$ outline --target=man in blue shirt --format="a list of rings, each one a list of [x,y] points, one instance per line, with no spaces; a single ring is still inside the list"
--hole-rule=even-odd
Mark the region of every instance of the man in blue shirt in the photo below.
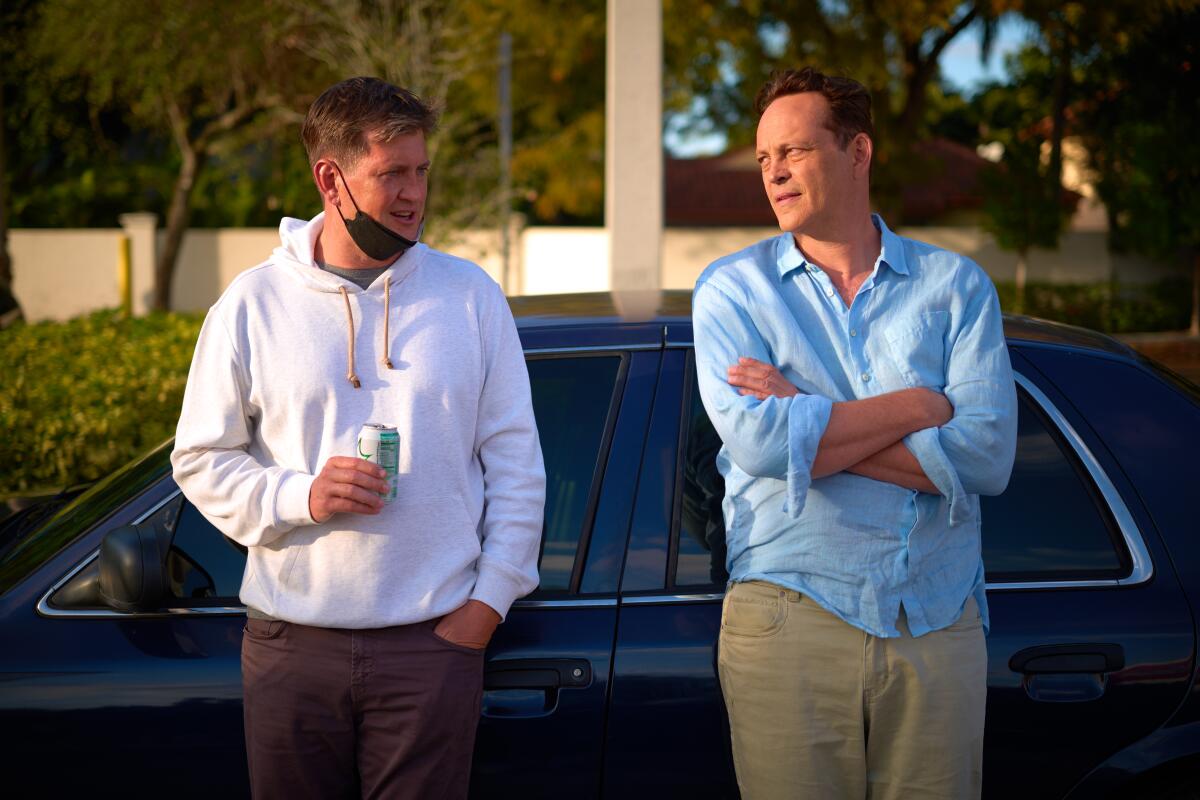
[[[730,582],[723,610],[718,665],[731,723],[735,764],[743,798],[962,798],[980,795],[986,672],[986,609],[978,495],[1004,491],[1015,453],[1016,397],[994,286],[979,267],[962,256],[898,236],[870,211],[869,180],[873,149],[870,98],[862,84],[807,69],[777,72],[758,94],[757,154],[766,191],[784,233],[714,262],[697,281],[693,302],[698,378],[704,404],[724,444],[716,462],[726,481],[725,504]]]

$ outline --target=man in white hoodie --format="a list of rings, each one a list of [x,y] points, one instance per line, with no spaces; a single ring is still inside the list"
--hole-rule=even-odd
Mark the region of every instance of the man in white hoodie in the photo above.
[[[425,139],[437,123],[435,113],[415,95],[374,78],[354,78],[331,87],[311,106],[301,132],[325,211],[310,221],[283,219],[280,246],[267,261],[239,275],[209,312],[196,347],[172,456],[175,478],[190,501],[222,532],[249,550],[240,594],[248,609],[242,656],[246,738],[252,788],[256,796],[465,797],[482,689],[483,650],[514,600],[536,587],[545,480],[523,355],[511,314],[501,290],[479,267],[420,244],[429,168]],[[383,503],[383,471],[356,456],[356,435],[367,421],[394,425],[400,437],[396,500]]]

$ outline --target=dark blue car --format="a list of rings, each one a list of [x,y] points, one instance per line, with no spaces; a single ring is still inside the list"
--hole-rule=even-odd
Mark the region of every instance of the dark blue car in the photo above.
[[[488,650],[485,695],[472,784],[474,797],[720,798],[737,796],[714,654],[725,578],[721,479],[712,462],[720,444],[697,397],[687,293],[663,293],[656,317],[641,322],[622,317],[607,294],[515,299],[549,479],[538,591],[516,604]],[[1200,584],[1200,469],[1200,391],[1101,334],[1024,319],[1006,321],[1020,404],[1018,460],[1007,492],[983,501],[983,539],[991,617],[984,795],[992,798],[1195,797],[1200,790],[1200,699],[1196,655]],[[245,796],[239,654],[244,614],[237,597],[245,557],[182,497],[170,476],[168,443],[89,489],[36,526],[17,518],[0,527],[0,790],[7,796]]]

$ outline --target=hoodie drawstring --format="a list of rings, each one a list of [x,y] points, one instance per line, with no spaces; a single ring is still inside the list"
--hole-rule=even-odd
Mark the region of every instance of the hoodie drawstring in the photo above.
[[[348,333],[348,371],[346,376],[348,380],[355,389],[360,388],[361,384],[359,379],[355,373],[354,366],[354,325],[352,312],[347,293],[345,287],[337,287],[344,300],[349,332]]]
[[[347,290],[343,287],[337,287],[343,299],[347,316],[348,332],[348,371],[346,377],[355,389],[361,388],[361,383],[355,372],[354,359],[354,344],[355,338],[353,316]],[[390,279],[385,279],[385,297],[382,364],[389,369],[394,369],[389,355],[390,285]]]
[[[383,349],[383,365],[388,369],[394,369],[394,368],[389,356],[389,343],[390,339],[389,334],[390,302],[390,278],[385,278],[384,336]]]

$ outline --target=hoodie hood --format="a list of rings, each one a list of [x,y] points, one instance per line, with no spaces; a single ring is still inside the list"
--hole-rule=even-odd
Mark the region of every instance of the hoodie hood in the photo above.
[[[314,258],[315,248],[323,228],[325,215],[323,211],[310,220],[283,217],[279,228],[281,244],[273,250],[273,260],[285,267],[309,287],[317,291],[336,293],[344,289],[354,292],[366,291],[320,268]],[[389,280],[394,287],[407,277],[425,257],[428,247],[422,243],[418,243],[397,258],[372,286],[373,289],[380,280]]]
[[[285,217],[280,222],[281,245],[273,250],[273,260],[284,268],[286,274],[298,278],[305,287],[320,292],[340,295],[345,314],[347,353],[346,358],[347,366],[346,379],[356,390],[362,385],[355,368],[356,355],[355,316],[349,295],[366,293],[375,290],[383,293],[381,363],[388,370],[394,369],[389,350],[390,342],[391,290],[402,283],[413,273],[428,251],[427,246],[419,243],[400,256],[365,289],[320,268],[314,258],[315,247],[322,231],[325,216],[323,212],[308,221]]]

